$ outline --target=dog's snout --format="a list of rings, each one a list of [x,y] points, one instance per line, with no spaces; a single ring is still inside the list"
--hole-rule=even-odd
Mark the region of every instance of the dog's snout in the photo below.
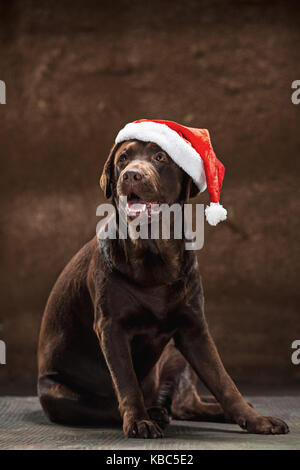
[[[130,169],[132,170],[127,170],[123,175],[123,181],[125,181],[128,183],[133,183],[141,181],[143,179],[143,175],[140,171],[135,169]]]

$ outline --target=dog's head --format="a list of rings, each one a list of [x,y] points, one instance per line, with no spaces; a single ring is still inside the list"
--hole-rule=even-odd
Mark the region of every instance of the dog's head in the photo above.
[[[104,167],[102,175],[100,179],[100,185],[106,197],[108,198],[112,197],[116,204],[121,196],[127,196],[127,208],[134,213],[139,213],[142,206],[145,211],[151,211],[152,207],[163,203],[169,204],[185,202],[191,197],[196,196],[199,191],[191,179],[157,144],[150,142],[144,142],[137,140],[130,140],[113,146]]]

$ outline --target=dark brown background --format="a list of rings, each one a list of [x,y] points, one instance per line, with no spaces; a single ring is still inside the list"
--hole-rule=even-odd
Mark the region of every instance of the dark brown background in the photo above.
[[[222,199],[229,212],[229,221],[211,229],[206,223],[205,245],[199,256],[206,295],[206,312],[215,338],[227,368],[239,383],[260,384],[270,387],[300,384],[300,366],[291,365],[291,342],[300,338],[299,309],[299,185],[300,107],[291,103],[291,82],[300,78],[300,4],[296,1],[95,1],[23,1],[0,2],[0,78],[7,84],[7,105],[0,105],[1,179],[1,302],[0,337],[7,343],[7,365],[0,367],[0,393],[33,393],[35,389],[37,336],[44,306],[49,292],[59,273],[71,256],[95,233],[97,205],[104,200],[97,183],[102,166],[116,133],[128,121],[143,117],[172,119],[188,125],[208,128],[217,154],[227,169]],[[205,194],[197,202],[208,201]]]

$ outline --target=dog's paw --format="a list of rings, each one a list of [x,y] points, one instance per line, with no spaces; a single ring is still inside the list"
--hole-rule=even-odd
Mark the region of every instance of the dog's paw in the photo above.
[[[123,430],[125,435],[130,438],[140,438],[145,439],[149,438],[152,439],[159,438],[163,437],[163,433],[160,427],[155,422],[150,420],[145,419],[143,420],[131,420],[124,422],[123,426]]]
[[[277,418],[258,415],[257,417],[248,419],[241,419],[237,420],[237,424],[238,423],[242,429],[246,430],[250,433],[263,434],[287,434],[289,431],[287,424],[283,421]]]
[[[152,422],[153,421],[158,425],[160,429],[165,429],[168,424],[170,423],[170,419],[169,415],[167,411],[164,407],[158,406],[154,406],[152,407],[147,409],[148,414]]]

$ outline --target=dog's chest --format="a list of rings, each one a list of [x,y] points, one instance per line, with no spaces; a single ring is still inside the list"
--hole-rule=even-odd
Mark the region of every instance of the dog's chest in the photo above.
[[[150,310],[142,308],[138,310],[133,310],[131,314],[124,316],[121,320],[122,327],[128,331],[130,336],[132,337],[136,335],[143,335],[155,340],[163,336],[170,338],[178,328],[179,324],[177,316],[177,312],[153,312]]]
[[[184,297],[183,288],[180,284],[174,285],[166,285],[147,288],[124,283],[118,286],[118,299],[122,298],[122,302],[118,302],[119,311],[118,312],[118,320],[124,328],[133,335],[136,334],[148,335],[153,338],[162,335],[168,336],[176,330],[181,320],[180,307]],[[113,296],[116,298],[116,291]]]

